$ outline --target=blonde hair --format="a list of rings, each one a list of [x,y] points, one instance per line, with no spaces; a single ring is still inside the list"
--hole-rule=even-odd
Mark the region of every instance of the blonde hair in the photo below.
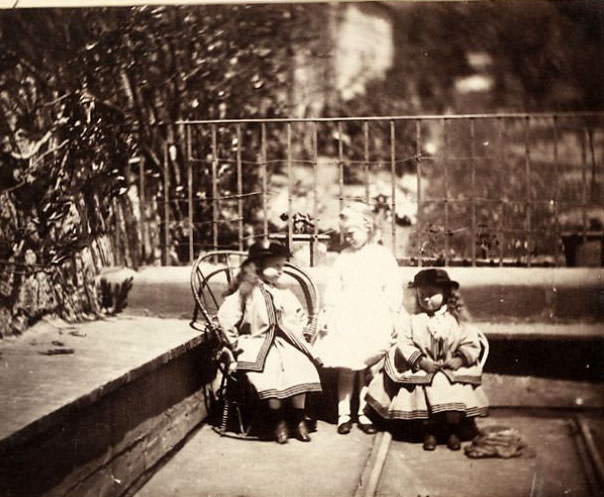
[[[346,205],[339,214],[339,222],[342,229],[353,226],[359,226],[365,229],[369,235],[371,240],[377,231],[377,223],[372,209],[366,204],[359,201],[355,201]]]

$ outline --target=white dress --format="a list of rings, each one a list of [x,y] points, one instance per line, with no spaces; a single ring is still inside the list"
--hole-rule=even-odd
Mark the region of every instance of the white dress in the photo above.
[[[395,326],[399,312],[405,312],[402,307],[402,288],[399,267],[393,255],[386,247],[373,243],[369,243],[357,250],[349,249],[344,250],[335,261],[331,277],[326,286],[324,299],[325,303],[323,321],[327,326],[327,333],[319,335],[315,344],[315,351],[325,367],[344,368],[354,370],[362,370],[377,363],[396,340]]]

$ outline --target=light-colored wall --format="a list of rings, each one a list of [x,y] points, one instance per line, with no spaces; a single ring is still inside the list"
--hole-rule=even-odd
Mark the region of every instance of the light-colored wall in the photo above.
[[[309,45],[299,47],[293,59],[294,67],[293,71],[294,87],[291,96],[293,117],[306,117],[319,115],[325,106],[337,95],[347,99],[364,92],[366,83],[372,79],[385,77],[387,70],[392,66],[394,57],[393,22],[387,10],[380,6],[368,4],[333,4],[325,7],[325,22],[320,26],[317,38]]]
[[[394,53],[392,20],[383,12],[374,8],[355,4],[346,5],[338,26],[338,32],[335,38],[335,52],[334,59],[336,83],[336,89],[341,95],[346,100],[364,92],[366,83],[371,80],[385,77],[386,72],[392,66]]]

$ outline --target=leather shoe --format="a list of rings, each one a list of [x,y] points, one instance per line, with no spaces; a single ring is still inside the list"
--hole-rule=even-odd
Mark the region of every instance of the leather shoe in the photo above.
[[[374,424],[370,422],[371,423],[364,423],[358,422],[358,426],[360,430],[367,434],[374,434],[378,431],[377,430]]]
[[[298,423],[296,427],[296,431],[295,435],[297,439],[303,442],[310,442],[311,440],[309,433],[308,428],[304,420],[303,420]]]
[[[427,451],[433,451],[436,449],[437,441],[435,436],[431,434],[428,434],[424,436],[423,447],[423,449]]]
[[[286,422],[282,420],[283,421],[279,421],[275,428],[275,439],[279,444],[283,444],[287,443],[288,439],[288,433],[287,426]]]
[[[458,436],[454,433],[448,437],[447,443],[447,447],[451,450],[455,451],[460,450],[461,446],[460,440]]]
[[[338,434],[346,434],[350,433],[352,426],[352,420],[348,420],[338,425],[338,426],[337,430]]]
[[[305,417],[304,420],[309,433],[316,432],[317,430],[317,420],[313,418],[309,417]]]

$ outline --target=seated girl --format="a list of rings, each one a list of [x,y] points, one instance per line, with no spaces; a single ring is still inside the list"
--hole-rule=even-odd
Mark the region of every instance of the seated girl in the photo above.
[[[295,414],[295,437],[305,442],[311,441],[304,418],[306,392],[321,392],[319,376],[313,363],[315,359],[310,345],[304,340],[303,331],[306,324],[305,314],[300,303],[291,291],[278,286],[288,254],[287,248],[278,243],[258,243],[250,246],[248,257],[218,312],[218,320],[232,348],[237,354],[235,369],[245,372],[260,399],[267,401],[276,441],[282,444],[288,441],[288,428],[284,418],[282,402],[287,399],[291,401]]]
[[[416,291],[417,312],[408,319],[407,329],[399,337],[398,344],[389,351],[382,372],[374,378],[369,387],[366,401],[385,420],[405,420],[420,419],[424,421],[425,430],[423,446],[425,450],[434,450],[436,446],[436,427],[444,427],[448,436],[447,445],[451,450],[460,450],[459,423],[465,418],[487,415],[488,401],[480,385],[482,372],[479,360],[481,348],[477,331],[468,323],[462,321],[463,312],[458,283],[449,279],[448,273],[441,269],[428,269],[420,271],[415,277],[413,285]]]

